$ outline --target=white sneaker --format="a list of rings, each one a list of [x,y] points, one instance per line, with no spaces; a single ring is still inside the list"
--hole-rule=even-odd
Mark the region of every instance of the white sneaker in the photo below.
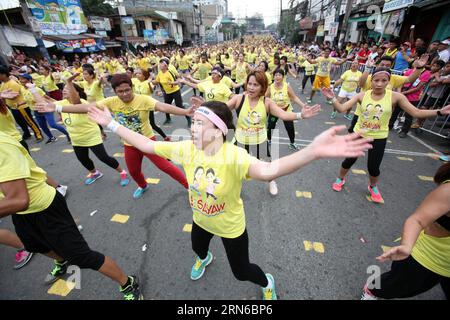
[[[270,181],[269,186],[269,191],[271,195],[276,195],[278,194],[278,190],[276,181],[272,180],[274,181]]]
[[[68,187],[64,185],[61,185],[56,188],[56,189],[59,193],[65,197],[65,196],[67,192]]]
[[[367,284],[366,284],[363,289],[363,294],[361,295],[361,299],[359,300],[378,300],[377,297],[376,297],[371,293],[370,292],[367,287]]]

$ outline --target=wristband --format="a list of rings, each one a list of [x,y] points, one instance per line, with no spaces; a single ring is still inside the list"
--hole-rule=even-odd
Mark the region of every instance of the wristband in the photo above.
[[[302,114],[303,113],[300,112],[296,113],[296,118],[297,120],[302,119],[303,119]]]
[[[61,105],[55,104],[55,111],[58,113],[62,113],[63,109],[63,106]]]
[[[437,115],[440,116],[444,115],[442,114],[440,109],[437,110]]]
[[[120,125],[117,121],[113,120],[107,125],[107,128],[113,132],[113,133],[117,133],[116,132],[118,129]]]

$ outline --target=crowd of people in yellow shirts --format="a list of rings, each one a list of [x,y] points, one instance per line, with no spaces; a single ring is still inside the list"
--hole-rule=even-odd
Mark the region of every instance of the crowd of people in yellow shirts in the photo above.
[[[39,65],[23,64],[13,70],[0,66],[0,217],[11,215],[17,234],[0,228],[0,242],[18,249],[16,268],[20,268],[29,262],[33,254],[40,253],[54,259],[54,267],[47,276],[46,283],[52,283],[66,274],[68,265],[72,264],[98,271],[120,284],[120,291],[126,300],[143,299],[137,276],[127,275],[110,257],[90,249],[73,220],[64,198],[67,187],[58,184],[39,167],[30,156],[26,140],[31,138],[30,128],[38,144],[43,140],[42,131],[48,136],[47,144],[56,141],[47,125],[66,135],[79,162],[89,172],[84,184],[90,185],[103,176],[89,157],[89,149],[105,164],[116,171],[120,187],[128,185],[131,177],[137,186],[132,198],[140,199],[149,188],[142,172],[142,160],[145,156],[187,190],[193,214],[192,246],[196,256],[190,275],[192,280],[199,280],[214,257],[208,246],[213,235],[221,238],[233,273],[238,280],[253,282],[261,287],[263,299],[277,299],[274,277],[249,261],[248,237],[241,191],[243,180],[250,179],[265,181],[272,197],[278,193],[276,178],[293,173],[313,161],[321,158],[338,157],[345,158],[332,189],[338,193],[344,188],[346,174],[359,157],[368,151],[369,193],[372,202],[384,202],[378,187],[381,165],[394,109],[399,108],[416,118],[450,115],[450,106],[432,110],[419,110],[403,95],[395,90],[419,79],[430,59],[426,53],[414,60],[411,72],[406,76],[391,74],[391,57],[381,57],[376,66],[374,61],[365,63],[365,70],[355,56],[331,57],[332,49],[324,46],[320,52],[309,48],[295,48],[279,43],[272,37],[247,37],[244,42],[234,41],[208,47],[147,51],[113,58],[99,54],[92,54],[69,65],[64,61],[52,65],[45,61]],[[441,283],[449,298],[450,261],[449,196],[450,167],[447,163],[437,172],[435,179],[439,185],[405,224],[402,244],[379,257],[380,261],[394,260],[392,271],[381,275],[382,289],[364,286],[364,299],[407,297],[415,295]],[[301,150],[295,143],[294,121],[312,118],[321,111],[321,106],[311,102],[319,90],[333,107],[332,118],[339,112],[346,112],[345,118],[352,121],[347,135],[338,135],[345,127],[334,127],[317,136],[309,146]],[[166,113],[165,125],[171,123],[171,114],[185,117],[193,140],[174,142],[155,122],[155,111]],[[278,118],[282,119],[289,137],[292,154],[278,159],[271,159],[272,133]],[[103,143],[106,137],[103,127],[122,137],[127,172],[114,157],[109,155]],[[288,77],[299,78],[303,73],[302,94],[309,79],[313,87],[306,103],[298,97]],[[349,67],[334,84],[340,93],[336,98],[330,74],[332,67],[348,62]],[[193,88],[194,96],[186,103],[181,92],[184,85]],[[260,147],[265,147],[269,161],[262,160]],[[110,85],[115,96],[105,97],[104,92]],[[231,130],[235,130],[232,142],[225,139]],[[165,141],[156,141],[155,130]],[[55,120],[55,112],[62,122],[63,127]],[[355,115],[351,116],[349,111],[356,106]],[[232,111],[236,111],[237,121],[233,121]],[[163,103],[152,96],[163,97]],[[22,135],[16,127],[16,123],[22,128]],[[180,170],[174,163],[180,164],[185,171]],[[294,103],[300,108],[294,113]]]

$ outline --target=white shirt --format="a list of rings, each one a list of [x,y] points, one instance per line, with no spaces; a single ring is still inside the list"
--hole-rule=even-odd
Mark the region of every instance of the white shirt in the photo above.
[[[448,62],[450,57],[450,53],[448,49],[445,49],[445,50],[438,52],[440,60],[443,60],[444,62]]]

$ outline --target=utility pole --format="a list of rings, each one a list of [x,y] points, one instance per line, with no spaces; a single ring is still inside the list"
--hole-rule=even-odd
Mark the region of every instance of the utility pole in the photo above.
[[[32,16],[30,11],[27,5],[26,0],[20,0],[20,4],[22,9],[22,14],[26,24],[30,27],[37,43],[39,51],[40,51],[43,57],[49,61],[50,61],[50,56],[44,43],[42,39],[42,35],[40,30],[36,30],[36,29],[32,24],[31,19],[35,19]]]
[[[342,2],[342,0],[337,0],[336,7],[335,18],[335,22],[338,23],[339,23],[340,14]],[[333,43],[338,44],[339,44],[339,37],[337,33],[336,36],[333,37]]]
[[[127,53],[129,50],[129,46],[128,42],[127,31],[123,22],[123,16],[126,16],[126,11],[125,7],[120,4],[119,1],[120,0],[117,0],[119,14],[120,20],[120,25],[122,34],[124,37],[125,46]]]
[[[344,17],[343,21],[342,26],[340,29],[340,33],[338,39],[338,44],[345,38],[348,26],[348,21],[352,8],[353,0],[347,0],[347,3]]]

